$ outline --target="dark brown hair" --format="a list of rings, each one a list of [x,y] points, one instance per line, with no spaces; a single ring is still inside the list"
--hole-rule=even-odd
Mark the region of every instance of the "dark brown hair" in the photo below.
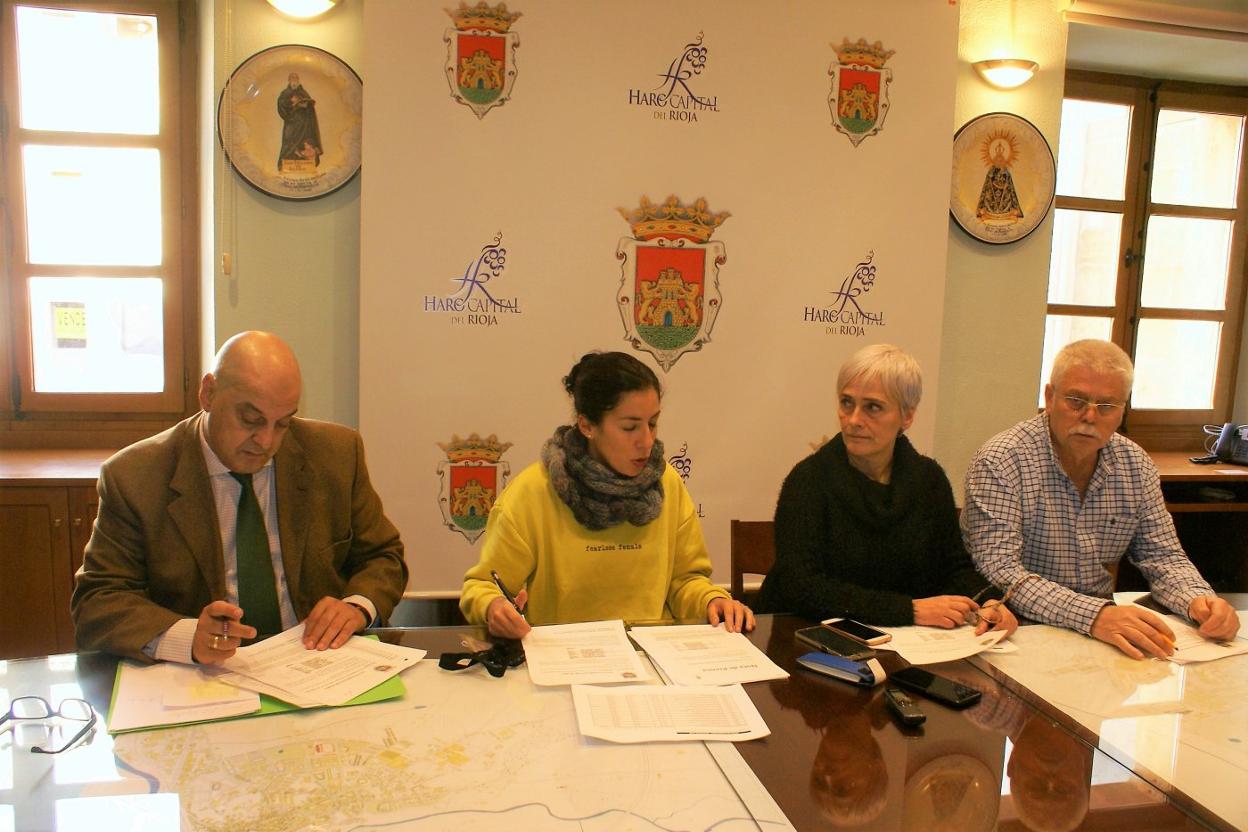
[[[620,352],[592,352],[584,355],[572,368],[563,380],[564,389],[572,396],[576,413],[585,416],[592,424],[599,424],[604,414],[613,409],[625,393],[653,389],[661,398],[662,389],[658,378],[650,368],[633,356]]]

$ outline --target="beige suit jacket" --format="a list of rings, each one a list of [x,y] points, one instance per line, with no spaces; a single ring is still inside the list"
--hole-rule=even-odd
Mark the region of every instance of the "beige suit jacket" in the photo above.
[[[199,440],[200,413],[153,437],[121,450],[103,464],[98,482],[99,512],[77,576],[71,605],[79,650],[98,649],[146,661],[141,648],[181,618],[196,618],[209,602],[226,598],[224,564],[217,513]],[[383,513],[382,505],[369,480],[360,435],[342,425],[295,418],[275,458],[275,478],[282,557],[292,604],[300,621],[323,596],[364,595],[376,605],[379,621],[386,620],[406,586],[407,572],[398,531]]]

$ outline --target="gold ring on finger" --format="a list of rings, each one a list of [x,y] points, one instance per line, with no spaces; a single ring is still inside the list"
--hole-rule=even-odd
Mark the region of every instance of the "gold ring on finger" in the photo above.
[[[217,634],[213,634],[210,638],[210,645],[215,650],[221,650],[226,649],[230,646],[228,637]]]

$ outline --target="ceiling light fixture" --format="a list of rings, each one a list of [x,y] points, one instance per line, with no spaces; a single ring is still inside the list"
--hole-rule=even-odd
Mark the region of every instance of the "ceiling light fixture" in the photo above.
[[[986,60],[974,62],[974,68],[986,82],[1000,89],[1014,89],[1029,81],[1038,68],[1038,64],[1034,61],[1014,58]]]
[[[309,19],[320,15],[332,9],[341,0],[267,0],[271,5],[280,12],[291,17],[301,19]]]

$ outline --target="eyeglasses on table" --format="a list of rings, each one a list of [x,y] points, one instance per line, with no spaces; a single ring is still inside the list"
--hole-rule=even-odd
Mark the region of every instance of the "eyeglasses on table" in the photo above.
[[[56,717],[75,722],[84,722],[83,726],[66,742],[58,748],[48,748],[41,746],[34,746],[29,749],[32,753],[51,754],[60,753],[73,746],[93,728],[97,721],[97,716],[91,705],[85,700],[77,698],[63,699],[55,709],[47,700],[37,696],[23,696],[12,699],[7,713],[0,717],[0,726],[11,720],[14,724],[26,720],[44,720]]]

